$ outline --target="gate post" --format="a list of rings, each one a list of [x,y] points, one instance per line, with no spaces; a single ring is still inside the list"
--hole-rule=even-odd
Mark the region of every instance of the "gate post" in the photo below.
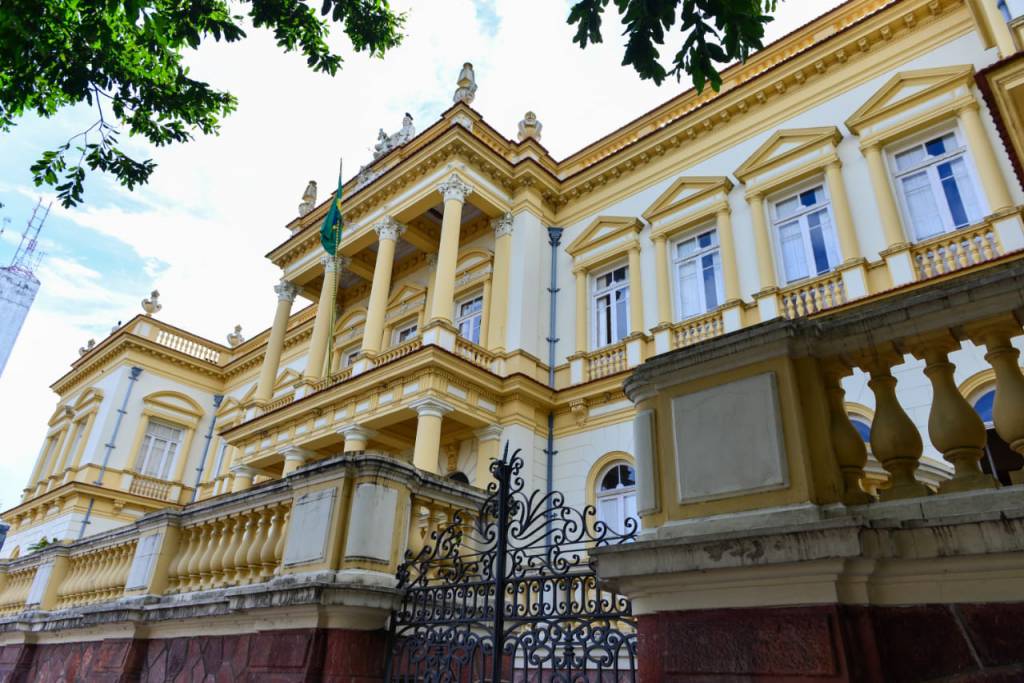
[[[500,683],[502,678],[504,639],[504,588],[505,590],[508,530],[511,466],[508,459],[508,443],[506,442],[504,453],[501,460],[496,463],[498,487],[497,500],[496,539],[494,581],[495,590],[493,632],[494,650],[492,664],[492,683]]]

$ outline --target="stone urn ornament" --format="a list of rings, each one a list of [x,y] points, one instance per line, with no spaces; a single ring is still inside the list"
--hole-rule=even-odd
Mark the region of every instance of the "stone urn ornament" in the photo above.
[[[158,290],[153,290],[150,295],[150,297],[142,300],[141,304],[144,311],[147,316],[151,316],[159,312],[162,308],[162,306],[159,302],[160,295]]]

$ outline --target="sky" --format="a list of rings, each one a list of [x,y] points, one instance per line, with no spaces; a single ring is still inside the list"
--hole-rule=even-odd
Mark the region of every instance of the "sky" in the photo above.
[[[209,42],[186,56],[193,76],[236,94],[240,103],[216,136],[200,136],[191,143],[156,149],[122,135],[128,149],[159,164],[149,184],[130,192],[96,173],[87,180],[84,204],[67,211],[54,202],[41,236],[42,261],[36,273],[43,284],[0,381],[0,511],[18,504],[58,399],[48,386],[65,373],[89,338],[101,341],[115,324],[141,312],[140,302],[154,288],[161,292],[161,319],[221,343],[237,323],[248,337],[268,327],[277,301],[272,289],[280,273],[263,255],[286,238],[307,181],[318,181],[321,201],[335,184],[339,156],[345,159],[347,178],[370,159],[379,127],[395,133],[405,112],[412,113],[417,130],[425,130],[450,105],[461,64],[473,62],[478,86],[474,107],[499,131],[513,139],[524,112],[533,110],[543,124],[543,143],[559,160],[688,88],[688,82],[653,85],[622,65],[621,28],[611,14],[605,19],[604,43],[581,50],[572,41],[573,29],[565,22],[571,2],[564,0],[392,0],[392,6],[408,13],[405,42],[380,60],[352,53],[340,31],[333,32],[330,44],[346,58],[343,68],[335,78],[309,71],[301,55],[281,53],[267,31],[250,29],[246,40],[231,45]],[[8,265],[35,202],[53,200],[53,192],[33,186],[30,166],[42,151],[54,148],[93,123],[93,112],[77,107],[49,119],[24,117],[12,131],[0,135],[0,265]],[[839,0],[786,0],[768,29],[768,39],[777,38],[839,4]]]

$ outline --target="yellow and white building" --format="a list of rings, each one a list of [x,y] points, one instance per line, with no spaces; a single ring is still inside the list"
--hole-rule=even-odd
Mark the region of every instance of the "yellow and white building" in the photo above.
[[[1020,258],[1024,244],[1020,158],[1024,149],[1024,7],[1015,0],[851,0],[724,72],[721,92],[685,92],[561,161],[546,152],[535,117],[527,116],[515,141],[491,127],[471,105],[473,91],[461,83],[454,105],[417,136],[407,127],[344,187],[344,235],[337,258],[325,257],[317,234],[328,204],[307,205],[267,256],[281,271],[280,282],[265,292],[269,329],[231,347],[205,340],[147,313],[128,322],[82,356],[52,386],[59,398],[22,500],[2,516],[11,526],[2,556],[15,558],[42,537],[72,541],[132,523],[148,513],[264,486],[341,452],[374,451],[432,473],[483,488],[489,481],[487,464],[505,441],[527,454],[526,475],[534,487],[562,489],[570,504],[594,503],[611,523],[635,512],[634,407],[621,388],[630,370],[653,356],[780,318],[800,318],[932,286],[966,271]],[[927,439],[932,389],[919,361],[907,352],[894,370],[897,399],[926,441],[918,477],[933,487],[952,476],[953,467]],[[989,413],[995,375],[982,350],[966,341],[950,354],[960,394]],[[843,379],[847,413],[867,432],[876,406],[863,371]],[[885,487],[885,470],[869,466],[864,489]]]

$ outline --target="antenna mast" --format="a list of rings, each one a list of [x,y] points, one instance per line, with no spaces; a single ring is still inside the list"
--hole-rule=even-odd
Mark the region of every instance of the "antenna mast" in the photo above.
[[[27,275],[34,275],[33,271],[37,267],[42,256],[42,252],[37,252],[38,237],[52,205],[52,201],[43,210],[42,203],[42,198],[40,198],[33,210],[22,235],[21,240],[10,265],[10,269]]]

